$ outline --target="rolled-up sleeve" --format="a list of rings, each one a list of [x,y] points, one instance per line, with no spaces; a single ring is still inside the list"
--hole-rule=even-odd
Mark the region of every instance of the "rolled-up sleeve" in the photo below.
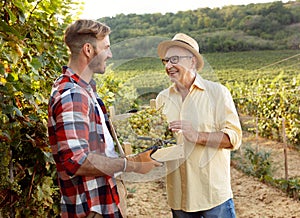
[[[233,147],[232,150],[236,150],[237,149],[241,146],[242,140],[242,131],[238,114],[233,100],[231,95],[229,91],[226,87],[223,87],[224,101],[223,105],[225,106],[218,109],[224,111],[219,111],[221,122],[219,122],[223,124],[221,127],[221,131],[228,135],[230,139],[230,141]]]

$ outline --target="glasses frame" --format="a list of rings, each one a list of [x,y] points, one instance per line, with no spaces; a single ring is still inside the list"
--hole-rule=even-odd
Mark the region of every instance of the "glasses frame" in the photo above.
[[[175,56],[168,57],[161,59],[161,60],[163,64],[164,65],[165,65],[170,61],[171,64],[177,64],[181,58],[191,58],[194,56],[179,56],[175,55]]]

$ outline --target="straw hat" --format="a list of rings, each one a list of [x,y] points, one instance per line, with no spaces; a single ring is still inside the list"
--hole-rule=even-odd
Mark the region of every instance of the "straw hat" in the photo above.
[[[193,54],[196,58],[198,63],[197,64],[197,69],[200,70],[201,70],[204,64],[203,59],[200,53],[199,52],[199,46],[197,42],[194,39],[187,35],[182,33],[179,33],[175,35],[172,40],[168,40],[160,42],[157,49],[159,57],[161,58],[165,58],[165,56],[167,49],[173,46],[178,46],[186,49],[193,53]]]

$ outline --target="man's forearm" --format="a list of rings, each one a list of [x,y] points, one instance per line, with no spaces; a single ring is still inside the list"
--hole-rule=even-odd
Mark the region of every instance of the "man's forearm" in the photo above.
[[[228,135],[222,132],[216,132],[212,133],[204,132],[198,132],[197,141],[196,143],[199,144],[206,146],[214,147],[219,148],[223,148],[228,149],[233,148],[232,143],[231,145],[230,139]]]
[[[114,173],[121,172],[134,172],[138,171],[139,173],[141,167],[147,167],[145,166],[150,165],[146,163],[145,162],[143,166],[141,160],[136,159],[139,157],[130,157],[126,158],[126,160],[123,158],[112,158],[101,155],[94,153],[89,153],[88,156],[84,162],[80,167],[75,174],[75,175],[84,176],[102,176],[109,175],[113,177]],[[149,163],[152,165],[153,165],[153,163]]]
[[[110,176],[114,175],[114,173],[123,171],[125,163],[124,158],[112,158],[104,156],[99,154],[93,153],[89,153],[88,156],[84,162],[80,167],[75,174],[81,176],[99,176],[110,175]]]

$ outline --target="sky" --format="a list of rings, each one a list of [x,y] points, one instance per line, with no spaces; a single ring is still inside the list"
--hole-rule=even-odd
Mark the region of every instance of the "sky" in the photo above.
[[[82,0],[85,2],[83,14],[79,18],[86,19],[97,19],[103,17],[112,17],[122,13],[126,15],[132,13],[138,14],[155,13],[160,13],[164,14],[168,12],[175,13],[179,11],[193,10],[195,9],[208,7],[211,8],[221,7],[229,5],[246,5],[252,3],[259,3],[274,2],[270,0],[205,0]],[[286,0],[281,2],[287,2]]]

